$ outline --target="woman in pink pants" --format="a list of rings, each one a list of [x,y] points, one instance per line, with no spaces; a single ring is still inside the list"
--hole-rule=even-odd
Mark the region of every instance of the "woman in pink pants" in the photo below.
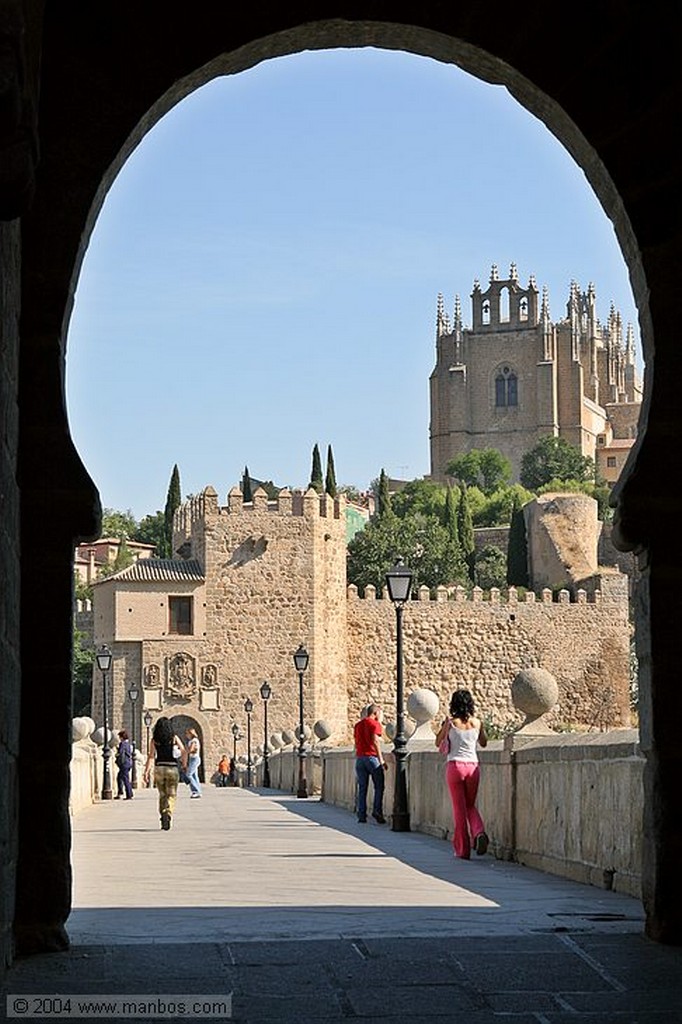
[[[476,800],[480,776],[477,748],[486,746],[488,741],[483,724],[475,714],[474,702],[469,689],[458,689],[452,695],[448,717],[444,720],[436,737],[436,744],[439,748],[446,739],[449,745],[447,754],[446,779],[452,803],[454,826],[453,844],[455,856],[464,859],[470,859],[472,845],[478,856],[487,852],[489,842],[481,816],[476,806]]]

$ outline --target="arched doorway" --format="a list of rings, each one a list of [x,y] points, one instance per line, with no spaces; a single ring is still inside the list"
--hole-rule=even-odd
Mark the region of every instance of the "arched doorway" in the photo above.
[[[204,755],[205,750],[203,730],[199,722],[194,718],[188,715],[182,714],[175,714],[170,719],[174,733],[181,739],[183,743],[186,743],[186,731],[191,728],[195,729],[198,737],[202,754],[199,770],[199,777],[202,784],[205,780]]]

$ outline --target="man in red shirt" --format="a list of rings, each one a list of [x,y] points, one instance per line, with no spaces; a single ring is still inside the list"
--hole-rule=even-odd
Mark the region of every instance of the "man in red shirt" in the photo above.
[[[363,823],[367,821],[367,799],[369,780],[372,779],[373,787],[373,807],[372,816],[377,823],[384,824],[386,820],[383,815],[384,773],[386,766],[379,738],[382,734],[381,709],[378,705],[370,704],[366,710],[365,715],[354,725],[354,735],[356,759],[355,769],[358,784],[357,807],[358,822]]]

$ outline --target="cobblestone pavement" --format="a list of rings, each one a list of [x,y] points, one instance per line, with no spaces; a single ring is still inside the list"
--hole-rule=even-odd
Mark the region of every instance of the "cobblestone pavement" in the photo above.
[[[116,1022],[159,1019],[221,1019],[246,1024],[309,1024],[349,1020],[534,1024],[674,1024],[682,1023],[682,948],[656,945],[644,937],[642,905],[629,897],[560,879],[486,856],[466,862],[455,860],[449,842],[416,833],[393,833],[388,826],[357,823],[350,812],[275,791],[206,788],[200,801],[181,789],[172,830],[160,831],[154,790],[137,790],[134,800],[97,804],[75,816],[73,846],[74,892],[69,951],[21,959],[9,970],[2,1009],[22,1020],[69,1018]],[[90,996],[99,1003],[89,1007],[77,996]]]

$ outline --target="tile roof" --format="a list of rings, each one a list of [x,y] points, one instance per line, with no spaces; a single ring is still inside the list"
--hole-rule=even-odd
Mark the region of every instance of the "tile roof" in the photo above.
[[[103,582],[107,580],[121,580],[139,582],[203,582],[205,578],[201,565],[198,560],[164,559],[145,558],[139,559],[129,566],[97,582]]]

